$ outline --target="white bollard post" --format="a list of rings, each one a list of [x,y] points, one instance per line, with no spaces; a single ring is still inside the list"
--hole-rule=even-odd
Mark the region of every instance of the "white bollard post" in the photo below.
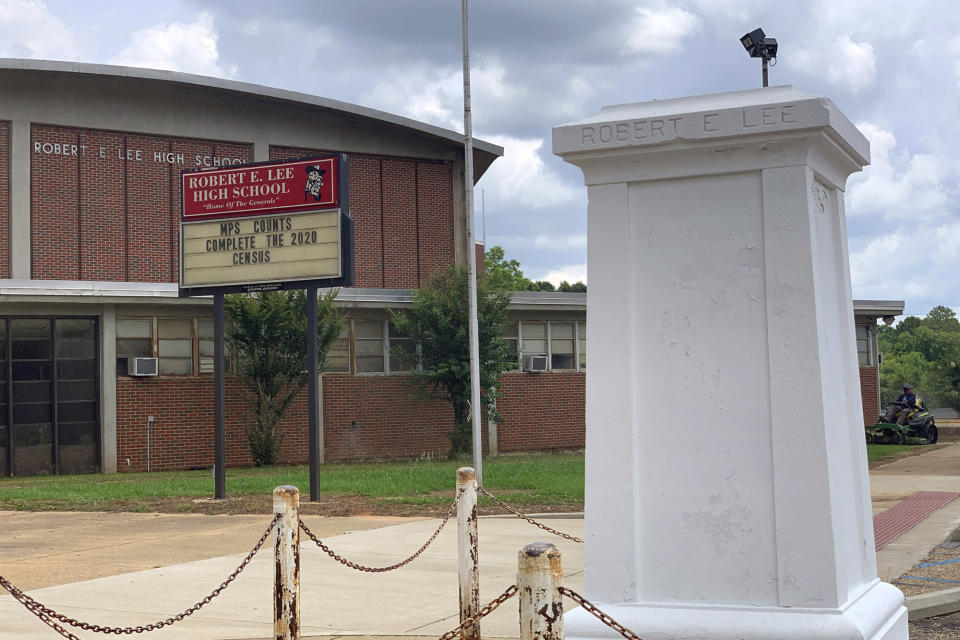
[[[518,555],[518,574],[517,579],[520,619],[520,640],[564,640],[563,622],[563,608],[562,597],[559,591],[563,578],[560,552],[554,544],[541,542],[529,544],[521,549]]]
[[[292,486],[278,486],[273,493],[273,512],[281,514],[276,527],[275,561],[274,608],[274,637],[278,640],[300,640],[300,566],[299,543],[299,490]]]
[[[457,507],[458,535],[458,556],[460,612],[460,623],[479,612],[478,542],[477,519],[477,483],[475,469],[468,467],[457,469],[456,491],[460,498]],[[480,640],[480,626],[478,622],[461,629],[461,640]]]

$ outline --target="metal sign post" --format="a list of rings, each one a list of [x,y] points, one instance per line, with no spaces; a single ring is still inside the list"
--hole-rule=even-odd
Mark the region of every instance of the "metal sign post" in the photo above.
[[[308,287],[306,291],[307,338],[306,342],[308,370],[308,414],[309,432],[310,492],[309,501],[319,501],[319,440],[318,389],[317,320],[317,299],[318,291],[316,287]]]
[[[214,468],[215,482],[215,498],[220,499],[225,498],[225,458],[226,454],[225,433],[225,380],[224,319],[224,293],[217,293],[214,297],[214,335],[215,403],[215,464]]]

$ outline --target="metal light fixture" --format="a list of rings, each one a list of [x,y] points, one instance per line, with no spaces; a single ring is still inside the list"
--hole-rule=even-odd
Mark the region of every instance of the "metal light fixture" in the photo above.
[[[778,48],[778,44],[776,39],[766,37],[764,32],[760,27],[740,37],[740,41],[751,58],[762,58],[762,87],[768,87],[768,62],[772,59],[776,59]]]

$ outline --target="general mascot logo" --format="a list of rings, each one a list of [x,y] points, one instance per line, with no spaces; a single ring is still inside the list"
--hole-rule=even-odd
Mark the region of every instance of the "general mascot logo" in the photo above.
[[[309,201],[311,195],[315,201],[323,201],[322,190],[324,186],[324,176],[327,170],[319,168],[319,165],[310,165],[303,167],[307,175],[304,191],[304,201]]]

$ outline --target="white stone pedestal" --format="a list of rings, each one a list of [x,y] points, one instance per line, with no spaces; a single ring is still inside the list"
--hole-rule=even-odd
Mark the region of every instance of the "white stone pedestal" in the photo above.
[[[689,639],[907,638],[907,620],[901,592],[877,579],[842,196],[847,176],[870,162],[868,141],[829,100],[781,87],[604,108],[598,116],[554,129],[554,152],[583,170],[588,188],[588,297],[590,364],[587,375],[586,596],[646,640]],[[603,638],[615,634],[580,609],[565,618],[568,638]]]

